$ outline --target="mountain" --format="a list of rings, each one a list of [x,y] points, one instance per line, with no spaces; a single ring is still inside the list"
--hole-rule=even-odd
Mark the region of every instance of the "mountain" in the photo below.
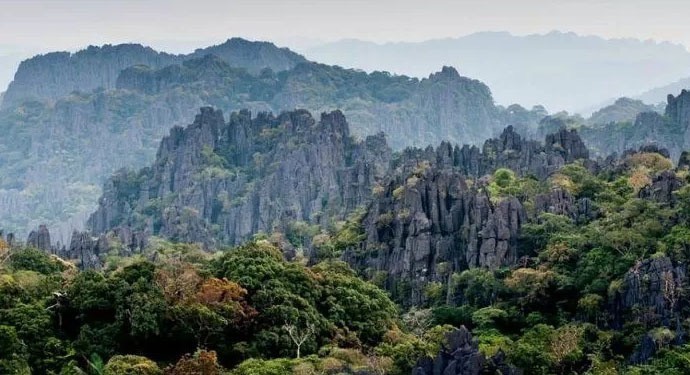
[[[217,55],[233,67],[244,68],[255,74],[264,68],[270,68],[276,71],[287,70],[306,60],[301,56],[286,49],[280,49],[268,42],[252,42],[234,37],[222,44],[201,49],[187,55],[172,55],[137,44],[105,45],[101,47],[91,46],[75,53],[63,52],[55,52],[36,56],[22,62],[8,88],[2,108],[7,108],[27,100],[56,100],[75,91],[89,92],[95,89],[114,89],[120,72],[125,68],[136,65],[145,65],[152,68],[159,68],[212,54]]]
[[[606,157],[613,153],[622,154],[627,150],[650,145],[667,150],[672,159],[677,159],[683,151],[690,149],[690,92],[683,90],[678,96],[668,95],[665,110],[661,113],[655,110],[638,113],[633,120],[618,118],[623,121],[612,122],[602,125],[587,126],[583,122],[571,119],[561,119],[547,116],[541,123],[543,133],[562,127],[578,128],[581,135],[587,145],[593,153],[601,157]],[[614,105],[613,110],[609,108],[603,109],[604,113],[618,112],[621,106]],[[639,102],[633,106],[638,109],[644,108]],[[632,112],[625,115],[628,119]],[[590,118],[589,123],[593,122]]]
[[[593,126],[618,122],[634,121],[638,114],[645,112],[656,112],[658,107],[646,104],[640,100],[636,100],[628,98],[619,98],[612,104],[595,111],[587,120],[587,124]],[[663,108],[660,109],[663,113]]]
[[[635,98],[643,101],[647,103],[660,103],[665,102],[668,95],[672,93],[677,93],[683,90],[690,90],[690,78],[685,78],[666,85],[649,90],[635,97]]]
[[[172,126],[184,124],[202,106],[211,105],[227,113],[246,108],[255,113],[269,111],[274,113],[301,108],[322,112],[340,109],[349,117],[353,135],[362,138],[384,131],[388,134],[391,148],[398,149],[411,145],[424,145],[449,140],[455,142],[478,143],[500,131],[502,124],[513,123],[520,128],[534,128],[545,112],[543,108],[525,109],[519,106],[495,107],[489,88],[481,82],[461,76],[450,66],[422,80],[380,72],[368,73],[309,62],[300,62],[289,70],[275,71],[266,65],[282,69],[299,60],[297,56],[269,44],[232,40],[218,47],[210,47],[233,61],[211,54],[162,67],[137,64],[123,68],[113,77],[114,70],[133,60],[131,51],[142,51],[155,65],[166,59],[181,59],[132,45],[93,47],[73,55],[56,55],[66,64],[76,63],[74,73],[51,77],[56,68],[43,64],[52,59],[42,56],[25,63],[7,95],[18,97],[20,86],[28,92],[68,93],[56,99],[29,100],[13,105],[11,99],[0,112],[0,174],[5,177],[0,182],[0,215],[6,229],[21,233],[44,223],[55,229],[55,237],[67,242],[72,229],[81,228],[101,192],[100,188],[107,177],[122,167],[136,168],[145,166],[153,160],[160,140]],[[112,88],[99,87],[89,91],[72,91],[63,87],[82,79],[92,87],[107,81]],[[256,62],[256,68],[234,67],[232,61],[241,64]],[[30,77],[44,77],[33,81],[26,78],[30,71]],[[112,63],[96,63],[104,58]],[[202,55],[202,49],[193,54]]]
[[[356,40],[343,40],[300,51],[308,58],[325,63],[373,71],[382,70],[419,77],[427,76],[440,63],[456,66],[462,74],[479,79],[491,87],[497,101],[502,104],[519,103],[527,107],[540,103],[552,111],[567,110],[573,112],[625,95],[642,92],[650,87],[657,87],[690,74],[690,52],[680,45],[630,39],[604,39],[592,36],[582,36],[572,33],[553,32],[543,35],[516,36],[505,32],[482,32],[458,38],[441,39],[410,43],[405,42],[378,44]]]

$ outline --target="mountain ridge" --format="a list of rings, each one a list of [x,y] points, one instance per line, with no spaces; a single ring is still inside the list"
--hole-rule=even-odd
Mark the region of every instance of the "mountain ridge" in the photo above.
[[[519,103],[524,106],[543,104],[552,111],[566,110],[573,111],[599,104],[611,98],[634,94],[673,81],[690,74],[690,53],[684,46],[667,42],[640,41],[632,38],[606,39],[595,36],[580,36],[574,33],[555,32],[522,36],[516,36],[506,32],[481,32],[457,38],[434,39],[423,42],[375,43],[350,40],[330,43],[299,51],[309,58],[327,63],[364,69],[365,71],[382,70],[419,77],[427,75],[434,61],[456,66],[466,75],[477,78],[491,86],[500,104]],[[649,77],[654,71],[653,79],[641,78],[640,74]]]
[[[75,91],[89,92],[100,87],[107,90],[115,87],[115,81],[121,70],[134,65],[146,65],[156,69],[212,54],[219,56],[232,66],[243,68],[255,74],[264,68],[269,67],[277,71],[291,69],[296,63],[307,61],[302,56],[285,48],[279,48],[269,42],[258,42],[237,38],[231,38],[223,43],[198,49],[188,54],[169,54],[137,43],[111,44],[100,46],[90,46],[76,52],[53,52],[37,55],[21,62],[13,80],[8,87],[2,109],[30,99],[37,100],[47,99],[54,100]],[[51,79],[45,75],[46,69]]]

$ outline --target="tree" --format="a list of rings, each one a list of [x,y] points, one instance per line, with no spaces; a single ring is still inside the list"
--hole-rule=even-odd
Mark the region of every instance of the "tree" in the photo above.
[[[0,269],[5,266],[9,259],[11,254],[11,249],[8,243],[0,236]]]
[[[195,295],[198,285],[201,283],[202,279],[193,265],[176,259],[163,263],[156,271],[155,278],[157,286],[162,290],[167,302],[172,304],[179,302],[183,302],[191,298]]]
[[[162,372],[156,363],[145,357],[133,355],[116,355],[109,360],[104,368],[103,375],[162,375]]]
[[[12,251],[9,257],[9,263],[12,268],[16,270],[25,270],[34,271],[46,275],[57,273],[63,270],[63,265],[54,258],[40,250],[31,248],[26,248],[16,251]]]
[[[414,305],[407,313],[403,315],[402,320],[408,330],[417,336],[420,337],[431,327],[433,322],[432,311],[431,309],[420,309]]]
[[[165,375],[219,375],[223,373],[221,367],[218,363],[216,351],[197,350],[192,356],[186,355],[179,359],[175,365],[165,369]]]
[[[27,375],[31,373],[27,359],[26,345],[21,341],[14,327],[8,326],[0,325],[0,373],[7,374]]]
[[[315,333],[315,326],[312,324],[308,324],[306,328],[302,330],[294,324],[290,323],[286,323],[283,328],[288,334],[290,338],[296,347],[296,358],[299,359],[301,355],[300,351],[303,344],[309,337]]]
[[[574,325],[567,325],[557,329],[552,336],[550,345],[551,353],[555,361],[560,364],[569,357],[572,356],[577,352],[581,352],[580,342],[582,338],[583,330],[582,328]]]

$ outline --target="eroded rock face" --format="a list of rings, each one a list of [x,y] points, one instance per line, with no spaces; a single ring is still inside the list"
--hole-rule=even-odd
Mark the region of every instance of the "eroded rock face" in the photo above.
[[[517,258],[517,237],[528,213],[515,197],[488,197],[484,176],[502,167],[513,169],[519,174],[546,178],[566,163],[587,157],[588,153],[576,132],[563,130],[547,137],[545,144],[524,140],[510,126],[497,138],[486,141],[482,150],[472,146],[454,147],[446,141],[437,148],[407,149],[391,161],[392,157],[383,135],[371,136],[360,142],[353,140],[343,114],[338,111],[322,115],[318,122],[307,111],[294,111],[275,116],[263,112],[252,118],[248,111],[234,112],[227,123],[220,111],[205,107],[196,117],[194,123],[185,128],[177,127],[162,141],[154,164],[137,172],[120,172],[107,183],[97,209],[88,223],[96,235],[123,226],[184,242],[199,242],[211,247],[223,244],[240,244],[258,233],[285,232],[289,223],[300,221],[325,227],[333,220],[341,220],[360,206],[367,205],[362,223],[367,240],[342,256],[361,271],[387,273],[386,287],[409,304],[425,303],[424,286],[431,282],[445,283],[451,273],[474,267],[497,268],[514,264]],[[536,211],[566,214],[574,218],[594,216],[590,201],[577,201],[563,192],[548,195],[539,200]]]
[[[456,171],[429,168],[404,179],[400,176],[389,181],[384,190],[370,205],[362,223],[366,237],[360,248],[347,251],[343,257],[359,269],[387,274],[386,287],[397,297],[412,305],[423,304],[426,300],[423,287],[431,281],[445,283],[452,272],[475,267],[497,268],[514,263],[517,258],[516,245],[518,231],[527,218],[525,212],[518,199],[510,198],[493,201],[484,193],[468,186],[464,177]]]
[[[658,202],[672,206],[677,203],[677,198],[674,192],[684,186],[683,182],[674,172],[669,170],[670,171],[664,171],[656,175],[652,180],[651,184],[641,189],[638,195],[641,198],[654,200]]]
[[[522,372],[505,363],[505,354],[501,351],[492,357],[487,359],[483,354],[479,352],[478,343],[464,326],[461,327],[446,334],[446,338],[447,346],[444,345],[438,355],[435,359],[428,358],[420,359],[412,372],[412,375],[469,375],[490,374],[517,375]]]
[[[201,242],[211,246],[218,243],[239,244],[259,232],[281,231],[292,220],[326,225],[331,218],[342,218],[369,198],[373,184],[385,174],[391,153],[382,135],[369,137],[363,142],[353,141],[345,117],[338,111],[322,115],[318,122],[306,111],[294,111],[275,116],[262,112],[253,119],[247,110],[231,114],[229,123],[225,123],[222,112],[203,107],[194,123],[186,128],[176,127],[162,141],[154,165],[134,173],[125,173],[110,180],[97,210],[88,221],[95,233],[101,233],[122,224],[137,228],[145,228],[153,233],[184,242]],[[145,216],[146,220],[138,220],[137,216]]]
[[[51,250],[52,246],[49,229],[45,225],[40,225],[38,229],[30,232],[27,240],[27,244],[32,247],[48,252],[52,251]]]
[[[362,226],[367,239],[358,247],[345,252],[342,257],[356,268],[372,277],[385,277],[385,286],[397,300],[409,305],[422,305],[426,303],[425,287],[432,282],[447,285],[450,274],[476,267],[494,269],[515,264],[519,256],[517,242],[520,229],[529,216],[519,200],[514,197],[489,197],[485,187],[488,182],[483,176],[493,173],[497,168],[509,168],[521,175],[533,175],[546,178],[566,163],[587,157],[588,153],[576,132],[563,130],[546,138],[546,143],[524,140],[509,126],[498,138],[486,141],[482,151],[472,146],[453,147],[445,141],[437,148],[407,149],[393,163],[389,176],[379,188],[362,221]],[[536,198],[535,215],[544,212],[567,215],[575,220],[585,221],[595,217],[596,213],[591,201],[584,199],[577,200],[565,191],[556,191]],[[454,297],[449,293],[445,298],[450,303]]]
[[[649,259],[639,262],[626,273],[621,287],[616,296],[617,311],[621,313],[629,312],[634,308],[644,312],[646,316],[639,316],[643,319],[651,319],[651,321],[664,323],[668,325],[675,312],[681,307],[681,289],[688,284],[686,265],[674,265],[668,257],[663,256]]]
[[[118,227],[106,233],[95,236],[88,232],[73,231],[69,244],[51,244],[50,239],[50,232],[46,225],[40,225],[38,229],[31,232],[27,241],[27,245],[42,250],[47,253],[55,255],[63,259],[75,262],[82,269],[100,269],[105,261],[106,255],[113,254],[125,257],[143,253],[148,244],[149,233],[134,231],[127,227]],[[7,241],[12,245],[14,238],[10,234]]]
[[[587,198],[583,198],[577,199],[566,190],[558,188],[559,189],[552,189],[549,193],[541,194],[535,196],[534,207],[534,213],[537,215],[543,213],[548,213],[566,216],[577,222],[584,222],[595,219],[598,215],[597,211],[591,199]]]
[[[560,129],[557,133],[546,135],[544,143],[522,138],[512,126],[507,126],[498,138],[489,139],[485,141],[482,148],[470,145],[454,146],[447,142],[443,142],[437,149],[430,147],[423,149],[416,148],[405,150],[397,164],[408,171],[419,161],[426,161],[441,168],[454,168],[466,176],[478,178],[491,173],[499,168],[507,168],[522,176],[532,175],[540,179],[544,179],[564,165],[579,159],[588,160],[589,154],[583,142],[575,130]]]
[[[613,328],[620,329],[625,322],[635,322],[649,328],[656,327],[666,327],[675,333],[673,344],[684,344],[686,334],[681,323],[681,311],[688,306],[683,294],[688,284],[687,268],[686,264],[674,264],[667,256],[660,256],[641,261],[636,264],[625,274],[621,286],[615,292],[610,307],[612,319],[611,324]],[[630,359],[632,363],[643,363],[650,359],[658,350],[658,346],[654,341],[650,334],[646,334],[643,338]]]

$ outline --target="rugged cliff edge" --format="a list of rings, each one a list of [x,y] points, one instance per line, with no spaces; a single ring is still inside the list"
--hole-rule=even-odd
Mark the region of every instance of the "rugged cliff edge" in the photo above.
[[[113,177],[107,184],[98,209],[89,220],[89,227],[98,234],[122,225],[140,228],[175,240],[192,242],[238,244],[258,233],[285,229],[287,222],[302,221],[326,226],[333,218],[343,218],[368,199],[373,186],[385,173],[391,153],[382,135],[369,137],[364,141],[355,141],[351,136],[344,116],[338,111],[322,115],[318,122],[306,111],[287,112],[277,116],[261,112],[255,119],[246,111],[232,114],[227,124],[221,112],[203,107],[195,122],[186,128],[177,127],[162,141],[154,165],[136,172],[122,172]]]
[[[564,130],[547,136],[544,143],[522,139],[510,126],[498,138],[487,140],[481,150],[473,146],[453,147],[448,143],[443,143],[436,149],[407,149],[394,163],[394,169],[380,187],[361,222],[366,238],[359,247],[349,250],[342,256],[358,269],[372,277],[384,278],[386,289],[390,290],[395,298],[409,305],[422,305],[426,303],[425,288],[431,282],[445,284],[452,273],[476,267],[494,269],[515,264],[519,256],[517,242],[520,228],[528,220],[528,212],[517,197],[491,197],[486,186],[488,182],[484,177],[500,168],[509,168],[523,176],[535,176],[542,181],[568,163],[587,159],[589,153],[575,131]],[[542,212],[563,211],[579,216],[578,202],[565,192],[555,191],[538,196],[536,209]],[[446,298],[450,303],[454,297],[450,293]]]

